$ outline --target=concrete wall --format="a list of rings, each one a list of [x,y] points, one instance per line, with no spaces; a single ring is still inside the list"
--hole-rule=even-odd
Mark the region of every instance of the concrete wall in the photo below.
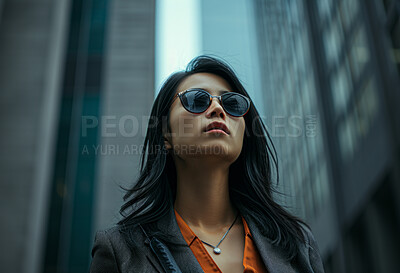
[[[106,228],[116,223],[119,218],[119,209],[123,202],[123,192],[118,186],[131,186],[138,174],[139,152],[139,145],[143,144],[145,131],[147,127],[146,118],[149,114],[154,97],[154,80],[155,6],[155,1],[125,0],[110,1],[108,39],[106,51],[106,61],[104,71],[104,91],[102,99],[101,116],[104,122],[100,134],[99,148],[104,152],[98,154],[98,171],[95,210],[94,214],[95,218],[94,229]]]
[[[3,221],[0,227],[0,262],[2,272],[39,272],[42,257],[45,228],[52,163],[54,152],[54,142],[57,129],[59,98],[67,24],[69,12],[69,0],[54,1],[50,0],[35,1],[21,0],[2,0],[0,4],[0,119],[3,128],[0,137],[0,210]]]

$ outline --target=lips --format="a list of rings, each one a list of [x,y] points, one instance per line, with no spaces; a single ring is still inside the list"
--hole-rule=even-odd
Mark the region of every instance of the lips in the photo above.
[[[210,130],[214,129],[218,129],[222,130],[228,134],[230,134],[230,132],[228,128],[224,123],[220,122],[213,122],[211,123],[205,128],[204,132],[210,131]]]

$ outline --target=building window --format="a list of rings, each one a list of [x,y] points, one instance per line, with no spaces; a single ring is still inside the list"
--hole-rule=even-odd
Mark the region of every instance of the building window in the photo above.
[[[345,113],[347,109],[349,103],[352,90],[351,80],[349,78],[349,70],[346,61],[344,61],[334,75],[332,80],[331,87],[331,94],[334,107],[335,116],[337,117],[340,113]]]
[[[318,8],[318,12],[322,22],[325,18],[329,18],[331,16],[332,6],[332,0],[318,0],[320,1],[316,1]]]
[[[335,20],[329,25],[329,29],[325,32],[323,34],[323,39],[324,49],[327,61],[328,66],[332,67],[333,64],[338,62],[339,54],[340,56],[340,51],[343,46],[343,35],[340,21],[338,15]]]
[[[339,7],[340,11],[341,19],[343,23],[344,28],[348,31],[354,24],[354,21],[358,14],[360,10],[360,8],[358,0],[342,0]]]
[[[375,118],[377,114],[379,105],[378,102],[378,97],[376,91],[376,81],[372,76],[363,87],[360,93],[358,98],[355,103],[355,114],[357,115],[358,125],[357,127],[360,138],[368,134],[369,129]]]
[[[351,44],[350,51],[350,62],[353,79],[353,82],[358,82],[359,79],[362,73],[367,66],[370,60],[370,52],[368,47],[368,43],[366,33],[364,26],[360,25],[355,31],[354,38]]]

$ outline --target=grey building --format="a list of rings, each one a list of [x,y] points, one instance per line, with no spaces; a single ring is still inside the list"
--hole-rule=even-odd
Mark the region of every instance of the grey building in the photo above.
[[[397,105],[400,101],[399,86],[399,62],[398,53],[400,33],[399,28],[399,1],[325,1],[308,3],[307,10],[310,19],[309,24],[311,32],[314,55],[319,82],[322,107],[326,114],[326,128],[333,169],[335,189],[340,237],[336,244],[325,257],[327,269],[331,272],[396,272],[400,266],[396,258],[400,253],[400,236],[398,235],[400,215],[398,197],[400,193],[399,182],[399,110]]]
[[[265,108],[268,116],[281,115],[284,119],[295,114],[305,118],[305,134],[293,138],[288,132],[275,135],[281,157],[283,173],[280,189],[286,194],[281,201],[311,225],[321,250],[327,272],[396,272],[399,266],[397,257],[400,253],[398,231],[400,227],[399,184],[399,98],[399,13],[400,2],[375,0],[361,1],[335,1],[331,0],[311,1],[261,1],[254,1],[264,86]],[[312,138],[307,135],[309,114],[316,115],[317,134]],[[291,129],[290,122],[277,124],[271,121],[272,128]]]
[[[1,120],[4,127],[1,138],[1,208],[4,221],[1,226],[1,272],[88,272],[94,231],[115,224],[119,218],[118,211],[122,201],[123,191],[118,187],[130,185],[137,174],[139,150],[144,138],[143,127],[154,98],[154,43],[155,1],[64,0],[60,1],[0,1],[0,84]]]
[[[336,205],[333,191],[331,161],[327,145],[325,127],[325,114],[320,106],[316,74],[311,56],[310,32],[307,25],[304,3],[300,1],[274,1],[254,1],[254,10],[257,29],[258,45],[261,67],[262,93],[265,106],[265,120],[277,149],[279,168],[279,183],[277,187],[283,195],[276,194],[276,198],[293,213],[299,216],[312,226],[315,237],[319,244],[321,253],[325,254],[337,238],[336,213]]]
[[[54,157],[64,66],[68,37],[70,1],[12,1],[2,0],[0,4],[0,119],[2,126],[0,141],[0,195],[2,222],[0,226],[0,263],[2,272],[39,272],[45,247],[50,191],[52,184]]]

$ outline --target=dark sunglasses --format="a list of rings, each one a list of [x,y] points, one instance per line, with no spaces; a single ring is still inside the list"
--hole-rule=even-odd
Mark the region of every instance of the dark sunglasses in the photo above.
[[[218,98],[225,112],[232,116],[236,117],[240,117],[245,115],[248,111],[250,107],[250,99],[238,93],[234,92],[227,92],[219,96],[214,96],[210,94],[206,91],[202,89],[198,88],[194,88],[183,91],[177,94],[174,99],[178,96],[184,108],[188,111],[192,113],[199,114],[207,110],[211,104],[212,98]]]

